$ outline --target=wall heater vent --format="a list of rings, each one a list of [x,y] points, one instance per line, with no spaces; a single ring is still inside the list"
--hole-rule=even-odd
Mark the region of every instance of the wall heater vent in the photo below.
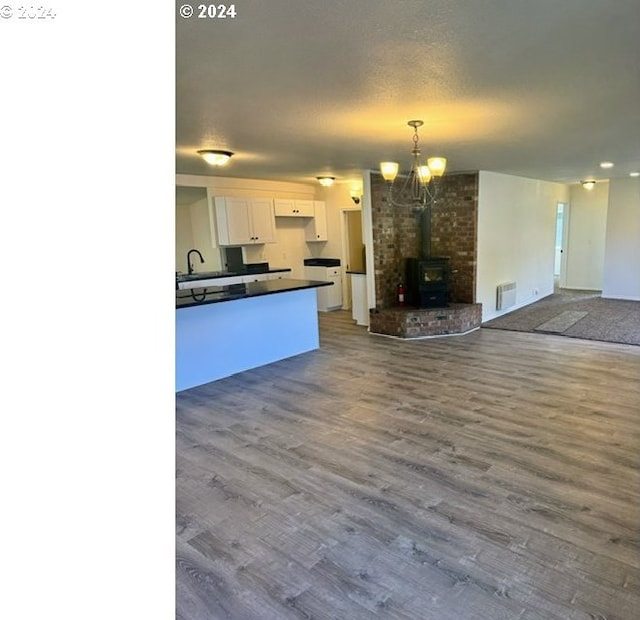
[[[514,305],[516,301],[516,282],[507,282],[497,286],[497,293],[496,310],[503,310]]]

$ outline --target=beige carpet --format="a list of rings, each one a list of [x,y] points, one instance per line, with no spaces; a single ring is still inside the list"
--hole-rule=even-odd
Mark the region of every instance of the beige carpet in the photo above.
[[[599,292],[561,290],[535,303],[498,318],[483,323],[482,327],[488,328],[553,334],[586,339],[640,345],[640,301],[634,301],[603,299]]]

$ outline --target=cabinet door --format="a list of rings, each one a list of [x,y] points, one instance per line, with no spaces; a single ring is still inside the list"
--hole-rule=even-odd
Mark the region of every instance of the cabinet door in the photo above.
[[[274,206],[275,216],[280,217],[313,217],[314,209],[312,200],[305,200],[283,199],[274,199]]]
[[[314,201],[314,217],[305,225],[305,241],[328,241],[326,209],[325,202],[321,201]]]
[[[366,287],[366,275],[362,274],[351,274],[352,304],[352,317],[358,325],[369,325],[369,315],[367,294]]]
[[[272,280],[291,278],[291,269],[286,271],[273,273],[269,275],[269,279]]]
[[[254,243],[250,217],[250,205],[251,201],[247,199],[233,198],[215,198],[215,207],[217,230],[218,228],[219,245],[224,246],[245,245]]]
[[[314,200],[296,200],[295,203],[296,215],[300,217],[314,217]]]
[[[295,200],[291,199],[274,199],[274,208],[275,216],[287,216],[285,217],[295,216]]]
[[[275,221],[272,200],[268,199],[252,199],[250,205],[252,231],[250,243],[256,244],[271,243],[275,243]]]
[[[333,282],[333,286],[327,287],[327,308],[338,308],[342,306],[342,283],[340,275],[329,275],[329,281]]]
[[[242,276],[242,282],[245,283],[257,282],[266,281],[270,279],[268,273],[261,274],[254,274],[250,275]]]

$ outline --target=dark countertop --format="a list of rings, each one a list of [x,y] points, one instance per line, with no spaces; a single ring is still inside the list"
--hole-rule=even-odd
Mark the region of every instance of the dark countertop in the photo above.
[[[269,273],[277,273],[291,271],[291,268],[283,268],[269,269],[256,270],[250,269],[234,271],[199,272],[197,272],[190,274],[181,274],[176,277],[176,282],[196,281],[198,280],[231,277]]]
[[[274,294],[291,291],[307,289],[333,285],[333,282],[293,279],[279,279],[224,286],[208,286],[204,288],[185,289],[176,291],[176,309],[229,301]]]
[[[340,259],[334,258],[327,258],[311,257],[304,259],[304,266],[313,266],[332,267],[336,267],[341,265]]]

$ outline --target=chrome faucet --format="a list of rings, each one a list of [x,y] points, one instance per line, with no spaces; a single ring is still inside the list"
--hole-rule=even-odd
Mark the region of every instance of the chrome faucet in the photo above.
[[[198,254],[201,263],[205,262],[203,258],[201,253],[196,249],[192,249],[188,251],[187,256],[188,274],[191,275],[194,271],[193,267],[191,263],[190,255],[194,252]]]

